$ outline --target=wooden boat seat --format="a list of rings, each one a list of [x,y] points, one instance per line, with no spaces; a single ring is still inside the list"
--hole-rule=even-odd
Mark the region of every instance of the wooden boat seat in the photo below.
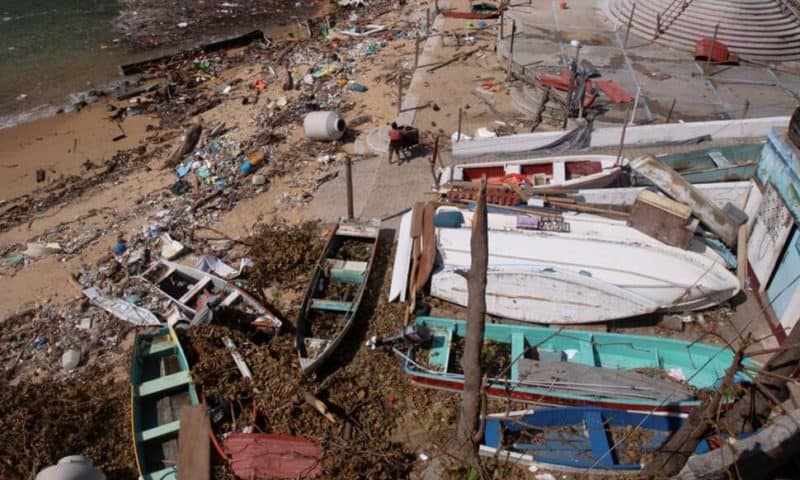
[[[210,276],[206,276],[197,283],[184,294],[179,300],[180,303],[186,305],[189,301],[209,284],[212,280]]]
[[[167,468],[146,474],[137,478],[140,480],[159,480],[176,478],[177,472],[176,467],[167,467]]]
[[[165,424],[136,433],[136,442],[148,442],[178,433],[180,428],[180,420],[176,420]]]
[[[598,459],[602,458],[598,464],[605,466],[614,466],[613,455],[607,452],[611,449],[611,444],[609,440],[601,413],[597,411],[585,411],[584,416],[589,434],[589,439],[593,458]]]
[[[437,335],[434,336],[434,342],[431,346],[428,362],[431,366],[436,366],[442,371],[446,371],[448,365],[454,334],[452,330],[445,331],[436,331]],[[439,334],[443,332],[443,336]]]
[[[223,300],[222,305],[225,306],[230,306],[234,304],[240,298],[240,294],[236,291],[233,291]]]
[[[330,280],[334,282],[361,285],[364,281],[366,272],[368,267],[368,262],[356,261],[347,261],[329,258],[325,260],[326,266],[330,273]]]
[[[320,299],[312,299],[310,308],[316,310],[334,311],[341,312],[350,312],[354,306],[353,302],[347,302],[330,300]]]
[[[174,352],[175,344],[169,341],[161,341],[159,342],[151,342],[144,351],[140,352],[142,356],[162,356]]]
[[[184,385],[191,383],[191,379],[188,371],[179,371],[179,372],[161,377],[141,383],[136,390],[139,396],[142,397],[148,396]]]

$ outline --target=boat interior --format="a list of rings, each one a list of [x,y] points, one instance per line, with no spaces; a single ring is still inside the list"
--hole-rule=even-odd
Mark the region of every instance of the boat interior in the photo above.
[[[164,329],[156,334],[137,336],[137,345],[132,364],[131,381],[133,386],[134,406],[133,419],[138,462],[144,478],[167,478],[177,464],[178,454],[178,440],[180,411],[183,405],[198,404],[198,398],[190,377],[188,364],[168,330]]]
[[[593,174],[603,172],[603,164],[599,161],[582,160],[566,161],[524,165],[518,164],[509,164],[502,166],[487,166],[463,167],[463,181],[478,181],[486,174],[489,183],[495,183],[499,180],[504,180],[508,176],[517,176],[526,180],[533,185],[555,184]]]

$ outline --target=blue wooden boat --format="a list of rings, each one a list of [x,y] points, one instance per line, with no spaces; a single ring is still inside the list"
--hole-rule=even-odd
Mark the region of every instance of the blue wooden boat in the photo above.
[[[376,251],[380,228],[380,218],[363,221],[342,219],[329,235],[326,247],[317,263],[297,319],[296,330],[296,345],[301,373],[310,374],[316,370],[332,355],[351,327],[364,294]]]
[[[180,409],[186,405],[196,405],[200,402],[191,378],[188,363],[174,330],[170,327],[163,327],[156,330],[137,334],[134,342],[130,373],[132,412],[132,428],[137,466],[141,480],[177,480],[178,438],[180,426]]]
[[[739,181],[744,181],[754,178],[757,169],[764,143],[715,147],[658,156],[658,160],[666,164],[675,170],[689,182],[694,184]],[[648,180],[638,175],[631,174],[631,183],[635,186],[647,186],[652,185]]]
[[[560,329],[522,325],[486,324],[485,328],[483,360],[485,373],[489,376],[487,394],[498,398],[553,405],[593,406],[640,411],[687,412],[700,404],[696,391],[717,388],[733,358],[731,349],[669,338]],[[432,341],[411,347],[405,358],[405,372],[413,383],[434,388],[457,391],[463,389],[463,375],[460,369],[461,346],[466,333],[466,321],[431,317],[417,317],[416,326],[429,330]],[[747,368],[759,369],[758,365],[746,359]],[[737,381],[747,377],[737,374]]]
[[[501,460],[527,465],[535,465],[539,468],[585,474],[590,473],[612,475],[638,474],[644,461],[684,423],[685,416],[676,414],[653,414],[603,408],[583,407],[563,407],[559,408],[547,408],[487,416],[484,438],[480,447],[481,455],[496,456]],[[695,453],[707,453],[710,449],[708,442],[704,440],[698,446]]]

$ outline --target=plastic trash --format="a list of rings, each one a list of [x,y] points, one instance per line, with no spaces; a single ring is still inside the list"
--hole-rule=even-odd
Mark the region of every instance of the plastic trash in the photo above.
[[[171,238],[171,237],[168,233],[164,233],[161,237],[162,242],[161,257],[167,260],[171,260],[179,256],[184,250],[184,245],[177,241]]]
[[[62,366],[65,371],[69,371],[73,370],[77,367],[80,362],[81,356],[79,351],[74,349],[70,349],[65,351],[62,355],[61,362],[62,360]]]
[[[366,86],[357,82],[353,82],[348,85],[348,90],[356,92],[365,92],[369,89]]]
[[[119,239],[113,248],[113,253],[116,255],[122,255],[126,250],[127,252],[127,244],[125,240],[123,239]]]
[[[250,162],[245,160],[241,165],[239,170],[241,174],[245,176],[249,174],[252,169],[253,168],[251,163]]]

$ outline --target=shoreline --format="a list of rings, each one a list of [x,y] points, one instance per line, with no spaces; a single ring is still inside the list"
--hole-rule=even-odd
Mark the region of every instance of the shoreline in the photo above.
[[[130,16],[132,6],[153,3],[148,0],[126,1],[110,24],[123,37],[116,39],[107,51],[114,64],[99,64],[87,75],[73,78],[70,84],[76,87],[80,84],[86,87],[61,89],[50,86],[43,91],[17,91],[0,105],[0,130],[75,111],[97,102],[110,99],[127,84],[136,83],[138,75],[124,76],[121,71],[122,65],[170,55],[176,55],[197,50],[204,45],[236,37],[255,30],[263,31],[266,38],[292,36],[291,32],[303,30],[295,26],[300,22],[300,14],[315,9],[307,5],[297,9],[298,15],[291,14],[287,19],[276,19],[264,18],[258,22],[249,17],[224,26],[219,26],[209,32],[197,32],[191,27],[163,26],[162,37],[170,37],[170,40],[151,45],[143,45],[135,40],[126,37],[125,30],[135,28],[120,26],[121,18],[126,15]],[[172,8],[165,8],[161,2],[156,6],[150,6],[150,17],[160,13],[165,15],[171,12]],[[329,13],[332,7],[326,6],[309,18],[307,22]]]

